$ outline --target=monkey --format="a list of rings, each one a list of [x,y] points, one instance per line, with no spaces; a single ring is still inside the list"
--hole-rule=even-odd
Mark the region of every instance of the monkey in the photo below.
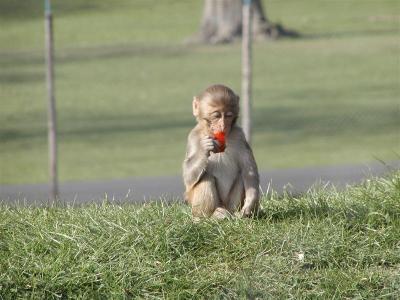
[[[201,217],[212,217],[220,219],[236,215],[243,217],[250,217],[259,211],[259,177],[257,165],[251,148],[247,142],[243,131],[236,123],[239,113],[239,97],[228,87],[217,83],[207,88],[199,95],[194,97],[192,104],[193,114],[198,124],[188,134],[186,153],[183,165],[183,179],[185,187],[184,199],[191,206],[192,216],[197,219]]]

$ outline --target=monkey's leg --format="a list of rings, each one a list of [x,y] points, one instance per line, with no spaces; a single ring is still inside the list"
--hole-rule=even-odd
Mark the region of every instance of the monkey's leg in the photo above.
[[[243,181],[240,175],[235,181],[229,193],[229,195],[227,199],[226,198],[226,203],[224,203],[227,210],[232,214],[233,214],[238,211],[239,211],[243,204],[245,193]]]
[[[218,193],[216,187],[215,179],[212,175],[205,174],[201,180],[188,194],[188,202],[191,204],[193,217],[208,217],[212,215],[216,210],[219,205],[219,198]]]

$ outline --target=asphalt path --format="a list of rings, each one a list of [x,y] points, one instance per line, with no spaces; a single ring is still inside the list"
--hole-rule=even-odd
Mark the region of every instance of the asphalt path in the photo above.
[[[101,202],[106,199],[117,202],[142,202],[158,200],[173,201],[182,201],[182,195],[184,189],[181,176],[165,176],[161,177],[143,177],[114,180],[86,181],[82,182],[66,182],[60,184],[60,199],[62,203],[81,204],[93,202]],[[305,192],[314,185],[332,185],[340,189],[346,186],[359,183],[364,179],[374,176],[381,176],[394,170],[400,170],[400,161],[394,161],[387,163],[376,162],[363,164],[328,166],[272,170],[260,172],[260,182],[261,190],[265,193],[269,188],[281,194],[284,190],[297,194]],[[48,204],[48,184],[29,184],[27,185],[0,185],[0,201],[11,204],[17,203],[31,205]]]

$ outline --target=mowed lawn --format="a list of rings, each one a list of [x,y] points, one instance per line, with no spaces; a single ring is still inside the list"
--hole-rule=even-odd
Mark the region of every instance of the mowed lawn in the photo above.
[[[191,101],[193,96],[212,83],[225,83],[240,94],[240,44],[215,46],[185,46],[183,40],[198,30],[202,6],[202,1],[136,0],[132,1],[98,1],[92,4],[81,1],[70,3],[55,1],[56,94],[59,123],[59,151],[60,177],[61,181],[167,174],[179,174],[185,150],[186,136],[194,122],[191,112]],[[265,0],[265,8],[271,20],[278,21],[302,34],[300,39],[258,42],[254,46],[254,150],[260,169],[351,163],[398,159],[400,118],[399,113],[399,5],[397,1],[369,1]],[[0,5],[0,184],[46,182],[47,178],[46,101],[44,75],[42,2],[1,0]]]

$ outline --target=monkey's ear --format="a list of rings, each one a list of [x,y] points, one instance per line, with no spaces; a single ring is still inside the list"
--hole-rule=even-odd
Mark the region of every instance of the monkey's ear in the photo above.
[[[192,107],[193,109],[193,114],[196,118],[199,114],[199,109],[200,105],[199,101],[197,97],[193,97]]]
[[[240,102],[240,96],[238,95],[234,95],[236,96],[236,100],[239,105]]]

